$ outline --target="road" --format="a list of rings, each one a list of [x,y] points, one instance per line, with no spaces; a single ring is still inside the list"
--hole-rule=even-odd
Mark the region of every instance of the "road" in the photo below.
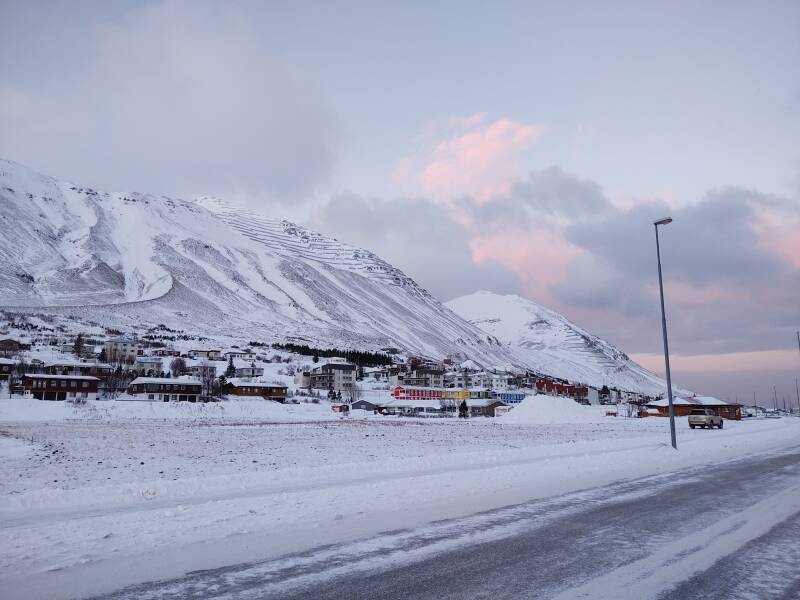
[[[800,446],[788,451],[626,482],[541,501],[525,503],[454,520],[440,521],[416,530],[388,531],[377,537],[346,544],[321,547],[305,553],[189,574],[179,579],[133,586],[102,597],[107,600],[208,598],[255,599],[463,599],[586,598],[642,599],[741,598],[800,599]]]

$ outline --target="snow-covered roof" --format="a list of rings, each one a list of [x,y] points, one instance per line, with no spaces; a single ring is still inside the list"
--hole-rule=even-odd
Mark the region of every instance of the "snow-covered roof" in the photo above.
[[[234,379],[228,379],[227,383],[235,387],[278,387],[287,388],[285,384],[260,381],[243,381]]]
[[[106,340],[106,343],[114,343],[133,344],[137,344],[138,340],[128,337],[121,336],[123,337],[117,337]]]
[[[680,396],[676,397],[673,397],[673,405],[680,406],[726,406],[730,404],[726,402],[713,397],[701,396],[687,397]],[[654,401],[648,403],[647,406],[666,407],[669,403],[667,398]]]
[[[73,367],[71,366],[86,367],[111,368],[113,366],[107,363],[81,361],[66,359],[62,360],[54,360],[43,363],[45,367],[60,366],[64,366]]]
[[[99,381],[99,379],[95,377],[91,376],[65,375],[43,374],[26,374],[22,377],[31,378],[56,379],[72,380],[95,381]]]
[[[16,364],[11,359],[1,358],[0,359],[0,364],[8,364],[6,365]]]
[[[188,377],[165,378],[157,377],[138,377],[132,381],[130,385],[141,384],[190,384],[201,385],[200,380]]]

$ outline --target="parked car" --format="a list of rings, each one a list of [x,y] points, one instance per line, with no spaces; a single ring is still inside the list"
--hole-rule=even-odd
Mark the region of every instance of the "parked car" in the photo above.
[[[715,426],[721,429],[723,428],[723,419],[708,409],[693,409],[688,418],[690,428],[694,429],[696,427],[707,428],[712,428]]]

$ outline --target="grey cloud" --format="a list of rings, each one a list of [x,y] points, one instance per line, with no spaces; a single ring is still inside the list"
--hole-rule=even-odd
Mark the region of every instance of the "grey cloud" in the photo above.
[[[4,74],[0,89],[0,154],[52,175],[109,189],[131,189],[172,194],[228,194],[232,192],[283,202],[303,200],[328,179],[332,166],[332,148],[337,136],[337,121],[320,91],[295,70],[273,57],[235,5],[197,2],[136,5],[125,18],[110,18],[100,27],[84,31],[74,22],[74,39],[59,31],[59,39],[70,46],[71,68],[30,79],[22,70],[46,73],[62,48],[50,44],[19,65],[3,60]],[[2,44],[0,54],[16,56],[20,50]],[[51,19],[36,26],[53,26]]]
[[[405,272],[438,298],[444,301],[481,289],[504,293],[520,293],[520,282],[514,274],[501,265],[491,262],[475,265],[472,260],[467,233],[462,226],[450,218],[441,206],[425,199],[397,199],[389,201],[369,200],[357,195],[337,195],[316,214],[311,225],[318,230],[352,244],[369,249]]]
[[[600,186],[591,180],[583,179],[565,172],[558,167],[552,166],[540,171],[531,172],[528,178],[512,186],[510,195],[512,199],[525,205],[537,213],[568,216],[596,215],[609,209],[611,205]]]
[[[568,227],[565,234],[569,241],[614,265],[630,276],[640,277],[651,272],[655,261],[654,220],[666,215],[673,216],[674,222],[661,230],[662,254],[669,277],[695,284],[703,284],[717,281],[736,282],[755,282],[766,279],[786,270],[786,264],[775,255],[762,248],[753,228],[756,208],[768,201],[756,193],[731,188],[712,191],[698,203],[673,210],[659,201],[643,204],[629,210],[616,210],[603,217],[575,223]]]
[[[610,331],[604,318],[597,321],[598,332],[624,342],[631,351],[657,351],[659,314],[653,220],[670,214],[674,222],[661,230],[662,257],[666,284],[667,310],[674,350],[683,353],[707,353],[774,349],[797,325],[797,295],[800,291],[800,274],[779,257],[764,248],[753,228],[759,209],[776,206],[800,212],[800,207],[787,200],[736,188],[721,188],[712,191],[695,204],[673,209],[660,202],[647,203],[628,210],[617,209],[601,218],[574,223],[566,229],[566,238],[586,252],[571,264],[567,278],[551,290],[558,302],[603,314],[613,313],[629,316],[627,325]],[[687,301],[669,287],[671,282],[679,282],[724,294],[695,302]]]
[[[531,172],[527,179],[514,183],[508,192],[494,197],[485,202],[479,202],[469,197],[458,199],[458,205],[471,214],[472,218],[483,227],[492,230],[536,224],[548,221],[581,219],[587,216],[597,217],[606,213],[613,207],[605,196],[601,187],[593,182],[568,173],[556,166],[552,166],[541,170]]]

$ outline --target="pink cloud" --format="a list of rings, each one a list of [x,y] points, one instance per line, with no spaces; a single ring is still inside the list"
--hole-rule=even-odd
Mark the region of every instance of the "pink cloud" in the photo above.
[[[541,126],[524,124],[505,118],[486,123],[487,113],[477,113],[466,117],[451,118],[448,122],[450,131],[444,140],[436,142],[430,151],[419,156],[401,159],[395,166],[391,177],[396,185],[409,180],[421,188],[422,192],[436,199],[447,201],[457,196],[470,195],[483,202],[492,196],[505,191],[521,175],[520,154],[537,141],[542,131]]]
[[[568,264],[583,252],[579,249],[551,231],[542,229],[509,231],[499,234],[477,234],[470,240],[473,262],[480,263],[490,259],[500,263],[519,276],[524,286],[524,295],[542,301],[552,300],[549,290],[551,286],[565,280]]]

